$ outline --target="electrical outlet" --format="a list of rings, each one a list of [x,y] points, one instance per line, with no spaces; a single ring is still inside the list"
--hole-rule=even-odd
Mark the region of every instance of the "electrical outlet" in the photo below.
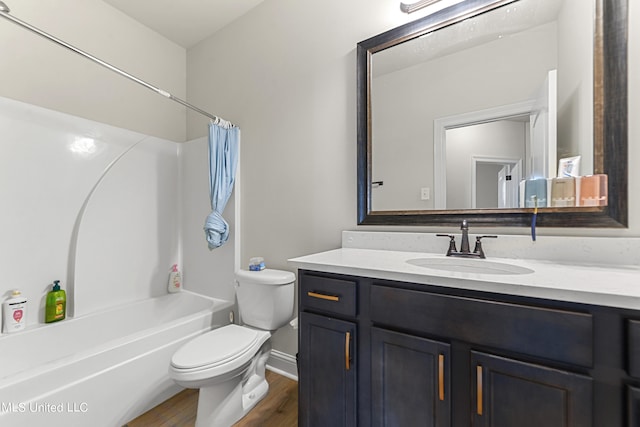
[[[422,188],[421,189],[421,200],[429,200],[430,198],[430,188],[428,187],[424,187]]]

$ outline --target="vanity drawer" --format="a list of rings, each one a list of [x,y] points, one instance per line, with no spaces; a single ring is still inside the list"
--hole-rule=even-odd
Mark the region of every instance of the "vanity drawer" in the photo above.
[[[640,320],[628,320],[627,330],[628,352],[628,374],[634,377],[640,378]]]
[[[337,314],[353,317],[356,317],[356,282],[354,281],[322,277],[310,275],[303,275],[301,280],[300,295],[301,309],[315,311]]]
[[[588,367],[592,367],[593,357],[593,320],[590,314],[516,304],[506,303],[374,285],[371,289],[371,319],[373,323],[417,331],[430,335],[506,350],[557,361]]]

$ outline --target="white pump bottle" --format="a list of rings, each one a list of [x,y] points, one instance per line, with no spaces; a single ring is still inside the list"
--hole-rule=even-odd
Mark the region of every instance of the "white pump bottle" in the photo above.
[[[173,293],[178,292],[182,290],[182,281],[180,272],[178,271],[177,264],[173,264],[169,277],[168,286],[168,292]]]

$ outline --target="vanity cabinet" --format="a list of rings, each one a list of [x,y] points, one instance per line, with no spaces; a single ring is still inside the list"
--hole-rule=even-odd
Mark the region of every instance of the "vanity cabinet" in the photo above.
[[[299,270],[300,346],[300,425],[400,426],[469,427],[604,427],[619,426],[640,427],[640,356],[640,312],[567,302],[305,270]],[[350,353],[350,370],[346,369],[345,353]],[[327,413],[335,413],[337,418],[329,419]],[[344,340],[348,331],[351,342]]]
[[[453,376],[471,376],[468,387],[460,381],[458,387],[470,390],[471,401],[465,402],[465,407],[472,407],[471,425],[487,427],[499,426],[587,427],[591,425],[592,380],[588,377],[564,370],[553,369],[546,366],[473,350],[473,348],[488,348],[494,352],[532,360],[542,358],[575,365],[577,370],[591,366],[593,350],[593,318],[588,313],[451,295],[403,288],[394,283],[390,285],[371,284],[370,289],[370,319],[375,324],[431,337],[440,337],[440,346],[451,341],[457,356],[468,362],[469,369],[456,370]],[[372,347],[372,366],[387,363]],[[416,370],[414,382],[421,378],[429,381],[429,373]],[[434,423],[392,423],[381,425],[441,425]],[[388,362],[399,364],[406,363],[400,356]],[[425,408],[430,404],[422,403]]]
[[[415,425],[441,427],[450,426],[451,399],[450,386],[450,346],[446,343],[372,327],[371,334],[371,417],[373,426],[408,426]]]
[[[627,324],[628,346],[628,372],[630,376],[640,379],[640,321],[636,320],[628,320]]]
[[[627,330],[628,352],[627,358],[628,364],[628,374],[636,379],[640,380],[640,320],[627,320]],[[628,422],[628,427],[636,427],[640,426],[640,386],[637,387],[629,386],[627,390]]]
[[[627,394],[628,392],[628,427],[636,427],[640,426],[640,388],[632,387],[628,387]]]
[[[592,425],[592,379],[583,375],[479,352],[471,351],[472,372],[476,374],[473,382],[473,426],[491,427],[496,426],[541,427],[587,427]]]
[[[357,425],[356,391],[357,387],[357,325],[353,320],[356,314],[355,282],[328,278],[310,276],[300,281],[299,318],[299,425],[310,427],[337,426],[352,427]]]
[[[353,340],[357,339],[355,324],[332,318],[308,313],[301,313],[299,319],[299,327],[304,333],[300,342],[300,402],[300,426],[343,426],[347,427],[356,425],[356,372],[353,366]]]

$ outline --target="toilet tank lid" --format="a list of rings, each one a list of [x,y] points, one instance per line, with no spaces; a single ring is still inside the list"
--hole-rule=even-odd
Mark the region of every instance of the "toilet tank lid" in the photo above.
[[[272,285],[283,285],[295,282],[295,277],[294,273],[287,271],[271,269],[264,269],[259,271],[254,271],[240,270],[236,272],[236,278],[238,282],[243,283],[255,284]]]

